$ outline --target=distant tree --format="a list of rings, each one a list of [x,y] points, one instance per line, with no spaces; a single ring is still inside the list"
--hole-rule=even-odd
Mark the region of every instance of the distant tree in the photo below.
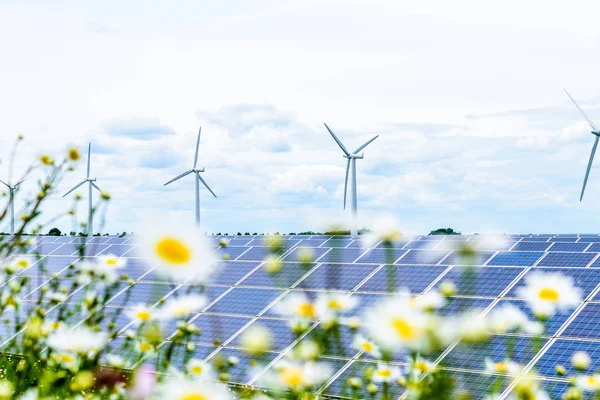
[[[117,236],[121,238],[127,235],[127,232],[123,231],[120,235]]]
[[[259,235],[257,234],[259,233],[255,232],[251,235]]]
[[[279,235],[281,234],[277,231],[273,234],[275,235]]]
[[[452,228],[440,228],[430,232],[429,235],[459,235],[462,233],[453,230]]]
[[[250,235],[250,233],[249,232],[245,232],[244,235]]]
[[[224,236],[228,236],[229,234],[228,233],[224,233]]]
[[[294,232],[290,232],[289,235],[296,235],[296,233]]]
[[[240,236],[243,234],[240,232],[239,232],[235,235]]]
[[[61,236],[61,231],[57,228],[55,227],[51,229],[50,230],[48,234],[50,236]]]
[[[221,232],[219,232],[215,235],[220,236],[222,235]]]
[[[351,231],[349,230],[344,230],[340,229],[338,230],[334,230],[325,232],[326,235],[350,235]]]

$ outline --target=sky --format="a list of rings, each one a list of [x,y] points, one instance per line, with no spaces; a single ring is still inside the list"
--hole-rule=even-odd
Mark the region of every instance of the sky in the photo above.
[[[583,203],[579,195],[594,136],[565,94],[563,88],[600,124],[600,31],[596,28],[600,7],[592,1],[550,2],[509,0],[494,4],[479,1],[427,2],[309,0],[299,1],[126,1],[0,1],[0,178],[8,176],[8,160],[14,137],[21,132],[25,137],[14,164],[17,175],[44,153],[63,154],[69,145],[92,146],[92,174],[101,188],[112,195],[104,232],[134,231],[161,219],[194,224],[194,183],[191,175],[163,188],[165,182],[192,167],[197,131],[202,126],[199,165],[207,168],[203,176],[219,198],[201,189],[202,225],[205,232],[292,232],[323,229],[348,217],[342,209],[345,158],[322,124],[326,122],[348,148],[355,148],[376,134],[381,136],[364,150],[365,158],[357,161],[359,224],[368,227],[379,214],[396,214],[403,230],[416,234],[447,226],[466,233],[600,233],[600,213],[596,212],[600,191],[600,169],[594,164]],[[41,222],[69,209],[73,202],[60,196],[85,177],[84,162],[46,203]],[[34,178],[24,184],[17,201],[37,192]],[[61,218],[52,224],[69,232],[72,221]],[[87,218],[84,207],[77,208],[79,221]]]

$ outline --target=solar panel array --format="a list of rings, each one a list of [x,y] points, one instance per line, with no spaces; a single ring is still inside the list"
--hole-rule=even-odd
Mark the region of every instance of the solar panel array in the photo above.
[[[263,236],[227,236],[211,237],[215,244],[215,258],[228,257],[219,273],[205,289],[210,302],[189,320],[203,331],[196,344],[195,357],[209,359],[222,355],[239,357],[242,362],[249,361],[239,342],[241,333],[255,323],[268,327],[274,335],[273,348],[262,360],[266,367],[252,374],[232,373],[231,382],[256,385],[262,374],[298,344],[296,336],[290,332],[289,322],[273,312],[273,307],[289,293],[303,292],[313,299],[318,292],[328,290],[341,291],[359,299],[358,313],[384,298],[387,292],[386,255],[382,243],[366,249],[358,236],[281,236],[285,247],[279,256],[285,266],[276,280],[262,269],[262,260],[270,253]],[[493,248],[495,244],[480,244],[480,267],[470,280],[464,280],[445,313],[453,314],[475,307],[486,312],[510,302],[530,314],[516,290],[533,271],[559,271],[571,277],[583,291],[585,299],[573,312],[553,316],[547,323],[547,333],[538,350],[528,335],[496,335],[490,342],[477,346],[453,345],[437,356],[458,378],[458,386],[471,390],[476,398],[486,392],[497,378],[483,373],[485,358],[503,361],[508,345],[515,347],[515,360],[536,369],[542,377],[543,385],[559,394],[567,388],[567,382],[556,377],[554,366],[561,363],[571,373],[569,359],[575,351],[587,351],[592,357],[594,370],[600,366],[600,235],[507,235],[508,248]],[[28,250],[29,254],[40,253],[48,271],[40,276],[34,266],[22,273],[31,275],[35,287],[22,301],[32,301],[51,280],[62,280],[68,265],[80,259],[78,250],[85,239],[85,257],[112,254],[128,259],[127,273],[134,283],[122,282],[120,291],[106,302],[107,313],[114,315],[117,327],[122,334],[130,324],[122,308],[138,303],[152,303],[186,291],[186,285],[162,282],[137,253],[131,237],[96,237],[88,239],[68,237],[39,237],[36,244]],[[458,281],[462,267],[447,242],[455,240],[476,241],[478,236],[420,236],[394,246],[393,255],[397,284],[416,294],[435,289],[443,280]],[[342,383],[359,366],[373,362],[351,349],[352,333],[343,328],[344,351],[325,355],[337,373],[319,390],[322,395],[333,397],[341,396]],[[310,248],[316,257],[308,266],[300,264],[297,257],[302,248]],[[5,323],[0,329],[3,340],[12,330]],[[403,365],[406,356],[398,353],[393,362]],[[177,329],[173,324],[167,327],[167,337]],[[222,240],[228,241],[226,248],[218,248],[217,243]],[[67,301],[78,299],[77,290]],[[166,348],[168,339],[160,348]]]

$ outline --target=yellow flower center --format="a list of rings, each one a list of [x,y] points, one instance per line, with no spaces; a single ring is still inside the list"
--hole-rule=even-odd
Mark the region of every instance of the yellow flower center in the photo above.
[[[552,288],[544,288],[539,291],[538,296],[541,300],[549,301],[553,301],[554,302],[558,300],[559,296],[559,295],[558,291]]]
[[[175,316],[180,317],[184,316],[188,314],[190,314],[191,310],[188,308],[183,308],[183,307],[176,310],[175,311]]]
[[[338,310],[343,308],[343,306],[339,300],[335,299],[330,299],[328,303],[328,307],[331,309],[338,309]]]
[[[60,357],[60,361],[64,363],[69,363],[73,362],[73,357],[67,354],[61,354]]]
[[[55,321],[56,322],[52,322],[50,325],[50,326],[52,329],[56,329],[59,328],[60,324],[59,322]]]
[[[372,352],[374,349],[373,345],[371,343],[367,342],[363,342],[361,345],[362,349],[366,351],[367,352]]]
[[[139,345],[139,349],[144,352],[149,351],[153,348],[148,344],[146,343],[142,343]]]
[[[20,259],[22,260],[18,260],[16,264],[20,267],[22,268],[26,268],[30,265],[29,264],[28,260],[24,259]]]
[[[208,397],[200,393],[196,392],[194,393],[190,393],[184,394],[181,398],[181,400],[208,400]]]
[[[159,257],[165,261],[172,264],[185,264],[191,260],[191,252],[189,248],[183,243],[179,240],[175,238],[162,238],[156,245],[156,251]]]
[[[417,330],[406,321],[400,318],[396,318],[392,320],[392,327],[401,338],[405,340],[410,340],[415,338],[417,334]]]
[[[415,362],[414,364],[414,368],[419,371],[424,372],[428,372],[429,370],[429,366],[427,363],[423,362]]]
[[[309,303],[303,303],[299,305],[298,310],[298,314],[303,317],[308,318],[314,318],[316,314],[315,306],[313,304]]]
[[[377,371],[378,375],[382,377],[387,378],[391,376],[391,370],[389,369],[381,369]]]
[[[75,161],[79,160],[80,156],[80,154],[78,150],[74,148],[70,148],[68,152],[68,156],[70,160]]]
[[[304,383],[304,374],[302,369],[298,367],[290,367],[288,368],[284,368],[281,372],[281,380],[287,385],[291,387],[298,387]]]
[[[508,365],[504,362],[499,362],[495,363],[495,369],[499,372],[507,372],[508,370]]]
[[[196,375],[201,375],[203,371],[203,370],[202,366],[198,365],[195,365],[191,367],[190,372]]]
[[[592,385],[596,385],[597,383],[597,381],[595,377],[591,376],[590,376],[586,378],[588,384]]]
[[[151,314],[147,311],[138,311],[136,315],[137,318],[142,321],[147,321],[151,318]]]
[[[118,265],[117,264],[117,259],[113,258],[110,258],[106,260],[106,264],[112,266]]]

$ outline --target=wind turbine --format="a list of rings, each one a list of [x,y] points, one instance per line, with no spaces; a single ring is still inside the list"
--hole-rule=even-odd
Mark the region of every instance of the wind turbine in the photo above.
[[[24,182],[27,179],[25,179],[14,185],[14,186],[1,180],[0,181],[3,184],[8,188],[9,192],[9,199],[10,215],[10,219],[11,235],[14,235],[14,228],[15,224],[14,217],[14,208],[15,192],[20,184]]]
[[[90,178],[90,172],[91,150],[91,143],[89,143],[88,152],[87,173],[86,178],[62,196],[63,198],[87,182],[89,191],[89,203],[88,226],[88,236],[93,236],[93,215],[92,192],[92,187],[101,192],[101,189],[96,185],[97,178]]]
[[[568,92],[564,89],[565,92],[589,124],[592,129],[591,133],[596,136],[591,152],[585,176],[581,193],[580,198],[580,202],[582,200],[587,183],[589,175],[592,165],[595,154],[600,136],[600,131],[593,122],[581,108]]]
[[[163,185],[166,186],[173,182],[178,180],[187,175],[194,173],[197,179],[195,179],[196,185],[196,206],[195,221],[197,226],[201,225],[200,224],[200,190],[199,183],[201,182],[216,199],[217,197],[215,194],[205,181],[200,175],[201,172],[205,172],[205,167],[196,169],[198,158],[199,146],[201,134],[201,126],[198,134],[197,140],[194,163],[193,168],[177,176]]]
[[[347,159],[347,164],[345,177],[344,198],[344,211],[346,207],[347,190],[349,172],[352,168],[352,179],[351,183],[352,189],[352,214],[353,218],[352,231],[353,236],[357,234],[357,191],[356,168],[356,159],[364,159],[364,153],[357,154],[375,140],[380,135],[377,135],[358,147],[354,152],[350,153],[339,139],[325,123],[324,125],[344,153],[343,157]]]

